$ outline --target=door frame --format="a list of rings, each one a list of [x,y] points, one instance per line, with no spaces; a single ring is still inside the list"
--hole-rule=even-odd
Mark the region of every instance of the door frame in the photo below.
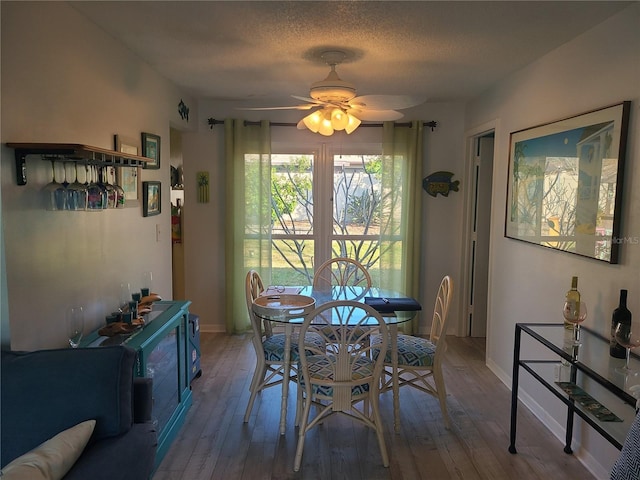
[[[499,123],[497,119],[478,126],[465,132],[465,148],[464,187],[465,197],[464,201],[461,262],[460,282],[459,310],[457,329],[458,336],[470,337],[469,299],[471,292],[471,282],[473,253],[470,240],[473,234],[472,222],[474,217],[475,201],[475,173],[476,145],[479,138],[491,133],[495,135],[493,162],[491,175],[493,180],[492,185],[491,198],[492,210],[489,227],[490,231],[489,238],[489,251],[487,281],[487,308],[486,341],[489,341],[491,325],[491,295],[492,235],[494,219],[493,211],[496,204],[494,196],[495,192],[495,170],[497,165],[496,157]]]

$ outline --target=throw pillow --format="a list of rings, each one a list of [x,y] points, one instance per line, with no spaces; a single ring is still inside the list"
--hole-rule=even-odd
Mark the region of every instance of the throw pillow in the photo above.
[[[62,479],[81,455],[93,432],[96,422],[95,420],[87,420],[58,434],[32,450],[10,462],[0,471],[2,480],[58,480]]]

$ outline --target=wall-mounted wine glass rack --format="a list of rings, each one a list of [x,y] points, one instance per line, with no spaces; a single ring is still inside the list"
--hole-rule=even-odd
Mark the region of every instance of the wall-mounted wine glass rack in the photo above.
[[[119,152],[101,148],[78,144],[48,143],[6,143],[7,147],[15,149],[16,179],[18,185],[27,185],[26,159],[27,155],[39,155],[42,159],[50,161],[55,160],[95,164],[105,166],[118,166],[141,167],[151,159],[136,155]]]

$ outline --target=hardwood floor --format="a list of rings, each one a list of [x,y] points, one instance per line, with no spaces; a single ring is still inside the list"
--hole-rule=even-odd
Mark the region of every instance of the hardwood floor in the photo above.
[[[292,471],[298,432],[294,426],[295,404],[295,385],[290,390],[286,435],[279,436],[280,387],[275,387],[262,392],[256,400],[250,421],[243,423],[255,359],[249,335],[202,334],[201,339],[203,375],[192,384],[194,401],[185,425],[155,474],[152,480],[253,480],[282,479],[335,480],[421,480],[473,479],[504,480],[554,479],[583,480],[595,478],[573,456],[563,453],[562,445],[525,407],[519,408],[517,455],[508,453],[510,391],[484,366],[484,339],[450,337],[445,367],[449,411],[452,423],[451,430],[445,430],[437,400],[414,389],[404,388],[400,391],[402,423],[400,435],[393,434],[392,392],[381,395],[382,416],[387,421],[385,437],[390,458],[390,468],[383,467],[374,431],[341,416],[334,416],[308,434],[300,472]]]

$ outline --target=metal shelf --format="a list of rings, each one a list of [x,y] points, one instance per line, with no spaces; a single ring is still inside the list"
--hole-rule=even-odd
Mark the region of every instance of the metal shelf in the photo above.
[[[6,143],[7,147],[15,149],[16,179],[18,185],[26,185],[27,181],[26,168],[26,156],[31,155],[39,155],[45,160],[57,160],[104,165],[140,167],[152,159],[145,157],[79,144],[53,143]]]

